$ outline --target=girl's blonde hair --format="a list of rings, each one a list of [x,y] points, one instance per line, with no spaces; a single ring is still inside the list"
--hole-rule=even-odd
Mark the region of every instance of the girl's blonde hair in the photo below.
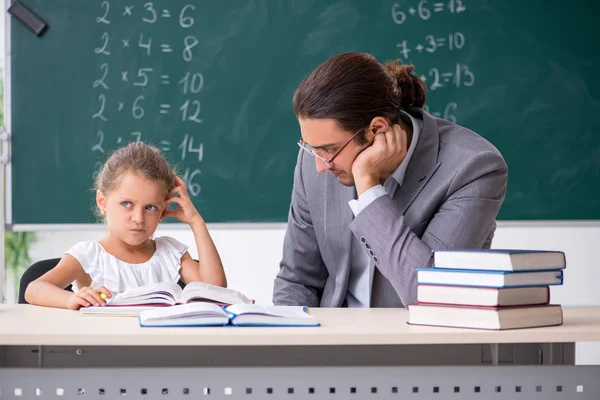
[[[175,173],[157,148],[153,146],[140,142],[136,143],[131,143],[113,152],[110,156],[97,176],[95,183],[95,188],[106,195],[118,186],[120,179],[124,173],[130,172],[138,175],[148,180],[159,182],[164,185],[165,195],[176,187]]]

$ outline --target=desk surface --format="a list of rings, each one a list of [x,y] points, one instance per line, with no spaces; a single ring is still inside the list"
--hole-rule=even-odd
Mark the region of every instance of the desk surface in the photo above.
[[[408,310],[404,309],[334,309],[314,308],[309,311],[321,323],[322,327],[197,327],[175,328],[140,328],[136,317],[81,316],[78,311],[56,309],[27,305],[14,305],[0,304],[0,345],[93,345],[162,346],[166,345],[181,346],[229,346],[360,345],[447,344],[488,343],[523,343],[600,342],[600,307],[578,308],[564,308],[564,322],[563,326],[503,331],[489,331],[417,326],[407,325]]]

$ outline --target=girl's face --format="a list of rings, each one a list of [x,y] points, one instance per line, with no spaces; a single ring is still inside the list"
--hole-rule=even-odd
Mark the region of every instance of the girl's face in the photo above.
[[[116,188],[107,193],[97,192],[97,205],[106,218],[109,234],[129,245],[134,247],[144,244],[154,233],[166,207],[167,194],[163,185],[159,182],[148,180],[132,172],[126,172],[120,178]]]

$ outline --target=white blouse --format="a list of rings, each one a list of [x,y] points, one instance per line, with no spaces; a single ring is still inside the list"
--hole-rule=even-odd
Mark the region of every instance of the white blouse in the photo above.
[[[153,256],[147,261],[143,263],[133,264],[122,261],[106,251],[97,241],[88,241],[78,243],[65,252],[77,259],[86,273],[90,275],[92,282],[91,286],[105,286],[113,296],[128,289],[161,282],[178,282],[180,278],[181,258],[189,248],[172,237],[159,237],[155,239],[156,250]],[[78,291],[77,285],[73,281],[73,290]]]

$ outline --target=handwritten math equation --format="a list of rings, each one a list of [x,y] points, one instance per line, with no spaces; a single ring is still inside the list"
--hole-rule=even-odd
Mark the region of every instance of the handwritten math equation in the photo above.
[[[431,54],[443,52],[445,60],[450,60],[453,54],[458,54],[468,48],[468,41],[466,35],[458,30],[444,34],[425,33],[421,38],[406,39],[400,38],[396,43],[396,58],[400,57],[403,62],[410,62],[410,57],[425,56]],[[466,63],[456,62],[450,68],[431,65],[422,62],[415,66],[415,71],[426,85],[429,93],[433,98],[439,92],[445,89],[450,90],[454,93],[462,88],[473,87],[476,81],[475,71]],[[407,4],[393,3],[391,9],[391,22],[396,25],[403,25],[412,19],[416,21],[426,21],[432,19],[436,16],[444,13],[452,15],[460,14],[467,11],[466,0],[455,0],[439,1],[421,0]],[[456,101],[451,100],[440,110],[431,110],[429,106],[425,105],[424,109],[434,116],[445,119],[451,122],[458,122],[455,113],[459,106]]]
[[[416,52],[420,54],[434,53],[439,50],[446,49],[449,51],[461,50],[465,45],[465,36],[460,32],[455,32],[447,35],[447,37],[436,37],[430,34],[426,35],[421,41],[412,46],[407,40],[403,40],[397,43],[396,46],[403,59],[408,59],[411,52]]]
[[[417,18],[423,20],[428,20],[438,13],[449,12],[452,14],[458,14],[466,11],[466,6],[464,5],[462,0],[450,0],[447,2],[422,0],[415,6],[401,7],[400,3],[394,3],[392,7],[391,13],[394,23],[400,25],[406,22],[408,18]]]
[[[141,31],[132,37],[118,37],[111,30],[111,26],[135,21],[150,25],[177,18],[179,27],[184,32],[194,26],[197,6],[189,3],[178,9],[157,8],[153,2],[146,2],[142,6],[125,4],[120,1],[101,1],[95,23],[105,28],[93,50],[98,59],[97,79],[93,81],[91,86],[97,93],[97,109],[90,117],[102,128],[95,130],[95,141],[91,151],[96,156],[104,156],[109,148],[143,140],[143,131],[133,131],[116,137],[116,141],[107,144],[106,137],[114,137],[114,135],[106,135],[102,127],[115,114],[128,114],[134,121],[157,117],[176,118],[191,130],[202,123],[202,104],[199,97],[205,83],[205,78],[201,71],[188,71],[179,76],[174,76],[157,71],[151,65],[151,57],[180,57],[185,63],[193,62],[199,41],[194,35],[185,35],[180,43],[166,43]],[[189,133],[185,133],[182,140],[176,143],[166,140],[160,140],[157,146],[163,153],[175,153],[175,157],[185,163],[186,167],[182,174],[184,180],[191,195],[196,198],[201,192],[201,184],[197,181],[202,170],[196,165],[202,163],[205,145]],[[142,61],[148,59],[148,64],[135,69],[123,68],[118,64],[115,68],[111,63],[111,54],[118,51],[130,51]],[[151,94],[156,87],[177,85],[184,99],[179,105],[158,100]],[[126,85],[134,91],[134,100],[129,104],[117,98],[111,98],[108,76],[117,78],[119,85]],[[94,179],[102,166],[102,161],[97,161],[94,170]]]

